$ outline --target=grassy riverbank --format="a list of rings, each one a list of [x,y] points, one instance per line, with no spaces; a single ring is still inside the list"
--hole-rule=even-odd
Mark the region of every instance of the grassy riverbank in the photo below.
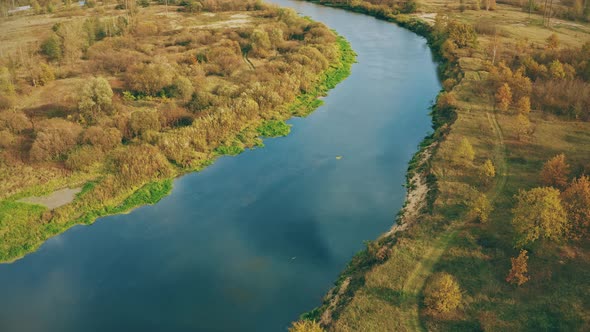
[[[40,184],[19,189],[16,193],[0,200],[0,261],[7,262],[15,260],[36,249],[47,239],[60,233],[77,224],[89,224],[103,216],[128,212],[136,207],[147,204],[154,204],[171,192],[173,177],[189,172],[197,171],[211,164],[220,155],[235,155],[247,149],[262,145],[259,137],[275,137],[287,135],[290,127],[283,122],[293,116],[304,116],[312,112],[322,103],[318,98],[324,95],[350,74],[350,69],[355,60],[355,55],[347,41],[342,37],[334,36],[332,40],[321,47],[332,53],[325,69],[314,76],[308,76],[309,82],[301,82],[303,88],[288,103],[284,103],[265,113],[251,117],[241,124],[242,129],[225,137],[218,139],[218,143],[212,142],[203,153],[201,147],[194,152],[190,143],[179,152],[192,157],[191,163],[181,164],[179,159],[174,159],[172,155],[168,155],[171,165],[164,165],[162,159],[143,161],[149,163],[161,163],[160,171],[134,182],[118,183],[117,177],[107,171],[114,166],[108,163],[106,170],[95,169],[86,173],[76,173],[65,178],[56,177],[46,186]],[[83,185],[83,189],[71,203],[51,211],[42,206],[16,202],[20,198],[32,195],[44,194],[65,185]],[[159,141],[145,136],[136,138],[126,144],[137,144],[136,139],[164,148],[167,140],[192,131],[198,124],[196,119],[191,126],[165,131]],[[329,41],[332,37],[316,23],[297,18],[296,22],[313,26],[315,33],[325,33]],[[131,100],[129,96],[128,105],[161,103],[158,99],[150,99],[146,101]],[[114,152],[114,159],[108,162],[118,163],[122,161],[121,153],[127,146],[123,146]],[[266,65],[269,61],[252,57],[249,63],[259,67]],[[316,56],[309,45],[304,51],[311,56]],[[289,45],[290,49],[294,49],[295,40]],[[213,77],[214,81],[219,84],[220,79]],[[151,149],[145,149],[149,150],[148,155],[155,152]],[[187,136],[189,140],[199,138]],[[289,11],[281,15],[291,15]],[[202,118],[208,119],[201,113]]]
[[[429,184],[429,198],[416,208],[421,212],[407,221],[408,209],[401,216],[403,231],[388,234],[368,245],[366,250],[356,255],[325,299],[323,306],[305,315],[307,319],[319,320],[329,331],[504,330],[586,330],[590,323],[589,285],[590,259],[587,233],[580,229],[560,234],[560,241],[542,240],[525,246],[529,253],[528,268],[529,281],[519,287],[506,281],[511,265],[511,257],[516,257],[522,247],[514,243],[518,234],[512,221],[518,191],[546,185],[539,174],[545,162],[557,154],[564,153],[571,168],[567,182],[586,174],[590,169],[590,124],[578,118],[553,113],[545,94],[554,94],[545,87],[556,78],[532,76],[532,67],[521,60],[529,56],[539,62],[566,61],[562,53],[586,55],[579,48],[590,39],[590,27],[584,22],[568,22],[553,18],[549,27],[535,14],[531,15],[514,6],[499,3],[493,11],[464,9],[458,4],[444,4],[432,1],[420,2],[419,13],[399,14],[365,2],[318,1],[322,3],[367,14],[396,23],[426,37],[440,60],[444,88],[433,111],[435,135],[426,139],[410,166],[408,178],[409,198],[418,180]],[[439,272],[450,273],[461,289],[462,299],[458,307],[443,314],[435,312],[424,304],[424,289],[433,275]],[[516,93],[529,94],[532,107],[530,114],[517,109],[516,97],[510,109],[502,111],[496,104],[497,82],[505,79],[525,81],[521,83],[508,82]],[[453,26],[464,24],[462,31],[474,31],[476,38],[473,43],[452,45],[441,39],[441,27],[448,23],[434,19],[437,13],[445,14]],[[483,221],[473,215],[474,197],[485,197],[492,210]],[[570,79],[572,83],[587,87],[582,64]],[[484,163],[489,160],[493,164],[496,174],[489,179],[481,176]],[[498,78],[496,72],[502,62],[513,69],[507,78]],[[524,132],[519,126],[519,113],[531,123]],[[460,147],[465,140],[474,153],[467,158]],[[563,108],[573,107],[576,99],[563,99]],[[518,86],[532,85],[531,91],[519,92]],[[517,74],[520,65],[525,72]],[[550,43],[559,39],[559,46]]]

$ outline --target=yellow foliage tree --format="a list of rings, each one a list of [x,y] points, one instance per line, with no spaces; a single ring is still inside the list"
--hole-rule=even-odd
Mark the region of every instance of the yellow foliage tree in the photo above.
[[[320,326],[320,324],[314,321],[304,320],[301,321],[293,322],[291,327],[287,330],[290,332],[322,332],[326,331]]]
[[[519,113],[516,118],[516,128],[517,136],[518,140],[522,141],[527,139],[531,133],[531,124],[529,119],[528,116],[522,113]]]
[[[565,188],[568,184],[568,178],[570,171],[570,166],[567,164],[564,153],[557,155],[546,162],[543,167],[540,175],[542,183],[547,186],[551,186],[556,187],[561,189]]]
[[[567,189],[563,192],[562,196],[564,207],[572,224],[571,227],[570,237],[576,239],[587,238],[590,234],[590,178],[587,176],[582,176],[579,178],[574,180]]]
[[[470,202],[469,207],[470,208],[469,213],[470,219],[474,219],[479,221],[483,223],[487,222],[490,214],[492,210],[492,206],[485,194],[480,194],[479,196]]]
[[[530,278],[526,275],[528,272],[528,261],[527,250],[522,249],[520,253],[516,258],[511,258],[511,270],[506,278],[506,282],[520,286],[527,282]]]
[[[559,37],[554,33],[553,32],[546,40],[548,49],[557,49],[559,46],[560,40],[559,42]]]
[[[519,114],[527,115],[530,113],[531,109],[530,98],[526,96],[524,96],[518,100],[516,107]]]
[[[480,180],[484,185],[488,185],[491,180],[495,177],[496,173],[495,167],[490,159],[487,159],[480,168],[479,170]]]
[[[453,157],[453,162],[459,165],[468,166],[473,160],[475,156],[474,150],[471,144],[467,138],[463,138],[458,146],[455,151]]]
[[[558,60],[554,60],[550,65],[549,68],[549,72],[552,78],[557,79],[562,79],[566,78],[567,74],[565,69],[562,63]]]
[[[424,291],[424,303],[431,313],[438,314],[446,314],[456,309],[460,304],[462,300],[462,296],[460,288],[455,278],[451,275],[443,272],[444,273],[437,273],[431,276],[427,282]]]
[[[496,94],[496,99],[498,106],[499,110],[503,112],[507,112],[509,108],[512,101],[512,93],[510,87],[507,83],[504,83],[498,90]]]
[[[512,211],[514,216],[512,222],[518,236],[516,242],[517,246],[520,246],[532,243],[540,238],[552,240],[557,240],[561,239],[570,226],[565,211],[562,205],[559,190],[549,187],[541,187],[525,191],[522,190],[516,195],[517,203]]]

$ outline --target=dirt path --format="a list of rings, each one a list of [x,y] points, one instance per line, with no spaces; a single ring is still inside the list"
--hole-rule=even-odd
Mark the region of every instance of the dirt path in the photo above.
[[[420,331],[424,330],[419,317],[420,295],[426,280],[432,272],[435,265],[440,259],[442,255],[446,250],[451,241],[455,236],[458,231],[449,231],[441,235],[423,255],[420,262],[407,278],[404,287],[404,293],[408,295],[409,303],[411,307],[407,322],[408,326],[408,330],[415,331]]]
[[[497,177],[495,184],[487,193],[488,198],[492,204],[495,202],[499,195],[503,190],[507,181],[508,167],[506,159],[506,148],[502,131],[497,121],[495,114],[485,113],[496,137],[496,144],[493,153],[494,154],[493,161],[495,165]]]
[[[427,278],[431,275],[436,264],[440,259],[447,248],[458,232],[458,228],[464,223],[456,223],[434,240],[429,248],[424,253],[420,261],[409,275],[406,280],[404,287],[404,292],[408,297],[408,304],[410,304],[407,320],[408,330],[415,331],[421,331],[425,330],[421,323],[419,314],[420,304],[420,296]],[[487,193],[488,198],[492,204],[499,196],[503,190],[507,181],[508,167],[506,159],[506,149],[503,134],[495,115],[486,111],[486,116],[493,130],[495,138],[495,145],[493,153],[493,160],[497,171],[497,175],[495,184]]]

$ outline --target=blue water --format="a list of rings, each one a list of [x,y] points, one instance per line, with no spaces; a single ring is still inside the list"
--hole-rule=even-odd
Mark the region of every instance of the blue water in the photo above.
[[[363,241],[373,239],[391,227],[405,196],[403,185],[407,164],[421,139],[431,130],[428,108],[440,88],[431,54],[424,39],[395,25],[358,14],[291,0],[272,0],[277,4],[287,6],[326,24],[348,39],[359,56],[352,75],[329,94],[324,105],[306,119],[291,119],[292,131],[289,137],[265,140],[265,148],[248,151],[236,157],[224,157],[202,172],[187,175],[175,180],[173,193],[154,206],[144,206],[129,214],[102,218],[91,226],[78,226],[48,241],[36,252],[14,263],[0,265],[0,331],[282,331],[302,313],[318,305],[352,255],[363,247]]]

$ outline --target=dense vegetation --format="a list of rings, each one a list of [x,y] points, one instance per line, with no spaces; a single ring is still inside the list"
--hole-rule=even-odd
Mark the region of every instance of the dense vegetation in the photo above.
[[[323,25],[298,16],[295,12],[252,1],[233,0],[174,3],[170,1],[161,5],[149,2],[95,3],[87,1],[85,7],[64,4],[48,10],[52,2],[38,4],[43,8],[35,11],[51,13],[34,17],[44,27],[23,36],[23,26],[27,28],[28,12],[6,18],[0,27],[8,40],[19,44],[18,48],[2,49],[0,61],[0,245],[0,261],[14,259],[36,248],[43,240],[77,223],[90,223],[98,216],[122,212],[138,205],[155,202],[170,190],[170,178],[180,173],[200,169],[222,154],[232,155],[261,144],[260,138],[287,135],[290,129],[283,121],[294,115],[306,115],[320,104],[316,99],[347,76],[354,56],[347,43]],[[51,210],[17,201],[23,197],[48,193],[67,186],[84,188],[71,203]]]
[[[587,330],[590,323],[590,284],[589,233],[590,219],[590,135],[589,101],[590,27],[584,24],[538,17],[535,12],[495,2],[458,3],[420,2],[420,14],[408,15],[359,9],[373,6],[371,1],[319,1],[396,22],[425,36],[439,59],[444,88],[433,108],[434,133],[425,139],[420,151],[410,164],[407,186],[410,192],[425,184],[429,189],[419,212],[406,209],[401,214],[393,231],[368,244],[367,249],[354,257],[320,307],[304,315],[304,319],[316,321],[329,331],[443,330]],[[553,17],[559,14],[548,7],[538,13]]]

